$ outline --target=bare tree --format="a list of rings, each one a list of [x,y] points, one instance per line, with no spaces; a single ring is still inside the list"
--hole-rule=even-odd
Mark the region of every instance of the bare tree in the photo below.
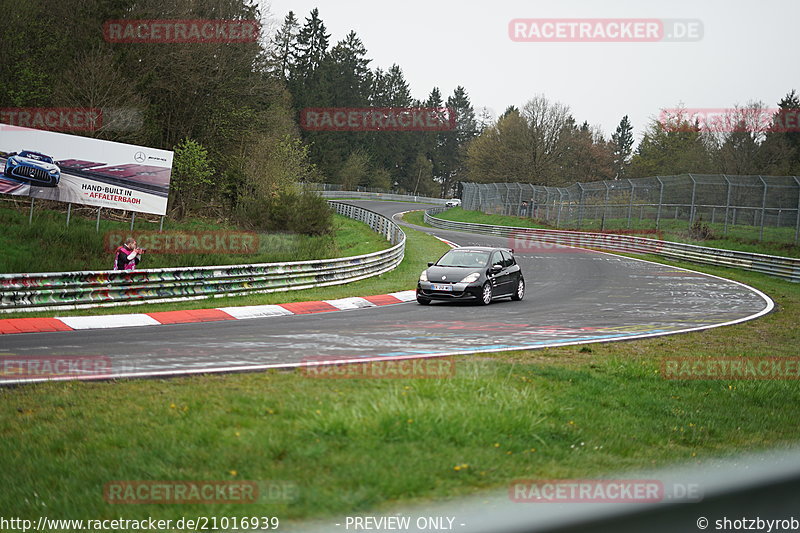
[[[528,124],[529,138],[530,159],[533,165],[533,172],[543,184],[549,184],[553,182],[557,172],[558,160],[562,158],[565,150],[565,133],[569,132],[575,123],[570,113],[569,107],[558,102],[551,102],[543,95],[537,95],[523,106],[521,115]]]

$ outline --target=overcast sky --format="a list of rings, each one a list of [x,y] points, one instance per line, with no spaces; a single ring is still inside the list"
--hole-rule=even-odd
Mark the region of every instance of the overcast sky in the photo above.
[[[630,115],[637,143],[650,118],[657,118],[661,108],[673,108],[681,104],[688,108],[728,108],[757,99],[772,109],[791,88],[800,91],[798,67],[800,0],[660,0],[504,0],[488,1],[462,0],[404,0],[391,2],[378,0],[261,0],[277,26],[291,9],[302,23],[315,6],[331,36],[331,46],[353,29],[363,41],[372,68],[399,64],[415,98],[425,99],[432,87],[438,86],[446,98],[457,85],[464,85],[477,112],[483,105],[499,115],[509,105],[521,106],[538,93],[569,106],[576,120],[599,127],[608,139],[624,114]],[[573,43],[513,42],[508,33],[509,21],[516,19],[564,18],[573,19],[601,18],[696,19],[702,22],[703,38],[693,42],[647,42]]]

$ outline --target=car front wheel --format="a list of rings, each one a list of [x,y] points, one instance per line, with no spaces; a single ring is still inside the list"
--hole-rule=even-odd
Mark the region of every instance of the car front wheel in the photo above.
[[[525,291],[525,284],[524,279],[520,276],[518,283],[517,288],[515,292],[510,298],[515,301],[519,301],[523,299]]]
[[[489,305],[492,300],[492,288],[491,283],[487,281],[482,288],[481,301],[480,299],[481,304],[485,305]]]
[[[429,299],[423,298],[419,296],[417,296],[417,302],[422,305],[428,305],[432,302]]]

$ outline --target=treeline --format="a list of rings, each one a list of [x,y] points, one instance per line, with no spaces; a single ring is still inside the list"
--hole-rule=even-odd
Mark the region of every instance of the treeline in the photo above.
[[[356,33],[351,31],[343,40],[333,44],[318,10],[314,9],[302,23],[292,11],[285,18],[273,41],[270,57],[271,68],[290,90],[296,112],[309,107],[449,107],[455,111],[456,125],[455,130],[440,132],[337,132],[303,131],[302,135],[309,148],[312,159],[329,182],[340,184],[348,188],[359,186],[398,190],[436,196],[452,194],[457,184],[465,175],[466,144],[481,132],[482,125],[477,119],[465,87],[458,86],[446,99],[438,87],[433,87],[424,101],[413,98],[400,66],[395,64],[386,69],[370,66],[367,49]]]
[[[624,116],[610,139],[605,139],[602,133],[585,122],[578,126],[568,107],[541,96],[534,97],[521,109],[511,107],[467,147],[467,182],[522,182],[553,186],[569,185],[577,181],[591,181],[695,173],[708,173],[750,175],[798,175],[800,171],[800,100],[793,89],[771,111],[759,102],[705,113],[683,108],[665,109],[649,123],[637,148],[633,150],[634,136],[628,117]]]
[[[0,10],[4,15],[0,72],[0,107],[75,107],[127,112],[136,119],[129,125],[109,124],[85,135],[175,151],[169,209],[172,216],[201,212],[268,229],[289,229],[311,234],[329,231],[331,219],[321,200],[303,195],[295,186],[296,182],[322,180],[298,136],[291,96],[283,81],[270,71],[267,47],[261,42],[146,43],[128,44],[108,42],[103,35],[104,23],[111,20],[186,19],[262,20],[257,3],[247,0],[43,0],[30,2],[0,0]]]
[[[334,45],[316,8],[302,22],[290,11],[273,39],[269,68],[283,80],[291,93],[295,112],[308,107],[453,107],[458,122],[455,131],[435,133],[388,132],[301,132],[312,159],[328,182],[349,188],[364,186],[445,197],[456,193],[459,181],[486,182],[524,182],[553,186],[569,185],[578,181],[608,180],[687,173],[790,175],[800,173],[800,129],[798,125],[799,98],[793,90],[778,103],[778,114],[759,103],[736,106],[720,115],[697,117],[685,109],[664,110],[648,124],[637,146],[629,116],[623,116],[610,138],[597,128],[576,119],[566,105],[536,95],[521,108],[510,106],[495,120],[485,114],[477,117],[464,87],[459,86],[445,100],[439,88],[433,87],[425,101],[412,98],[400,65],[371,68],[366,46],[353,31]]]
[[[716,128],[706,127],[680,108],[650,121],[636,149],[633,129],[626,115],[609,139],[598,129],[574,118],[568,106],[537,95],[520,108],[511,106],[496,119],[474,110],[466,89],[458,85],[446,96],[439,87],[431,87],[425,100],[415,99],[399,65],[373,66],[366,47],[354,31],[334,44],[317,9],[301,20],[291,11],[276,31],[253,42],[209,42],[193,44],[113,43],[104,39],[103,25],[110,20],[171,19],[263,20],[255,0],[45,0],[26,2],[0,0],[4,19],[0,63],[0,107],[70,107],[130,111],[136,118],[128,128],[110,124],[86,135],[175,151],[169,210],[174,217],[202,211],[257,227],[320,233],[330,228],[330,218],[319,199],[305,196],[295,184],[305,182],[337,183],[346,187],[365,186],[446,197],[457,193],[458,182],[522,182],[558,186],[583,181],[691,173],[800,175],[800,134],[797,123],[798,96],[793,90],[777,104],[780,111],[764,122],[769,113],[760,102],[734,108]],[[457,117],[455,130],[439,132],[308,132],[297,127],[300,110],[310,107],[371,107],[452,107]]]

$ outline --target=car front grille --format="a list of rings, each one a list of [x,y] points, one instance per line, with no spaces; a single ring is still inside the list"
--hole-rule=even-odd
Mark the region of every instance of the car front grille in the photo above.
[[[27,180],[42,182],[47,183],[51,183],[52,179],[48,173],[44,170],[31,167],[21,166],[14,169],[11,173],[15,176]]]

